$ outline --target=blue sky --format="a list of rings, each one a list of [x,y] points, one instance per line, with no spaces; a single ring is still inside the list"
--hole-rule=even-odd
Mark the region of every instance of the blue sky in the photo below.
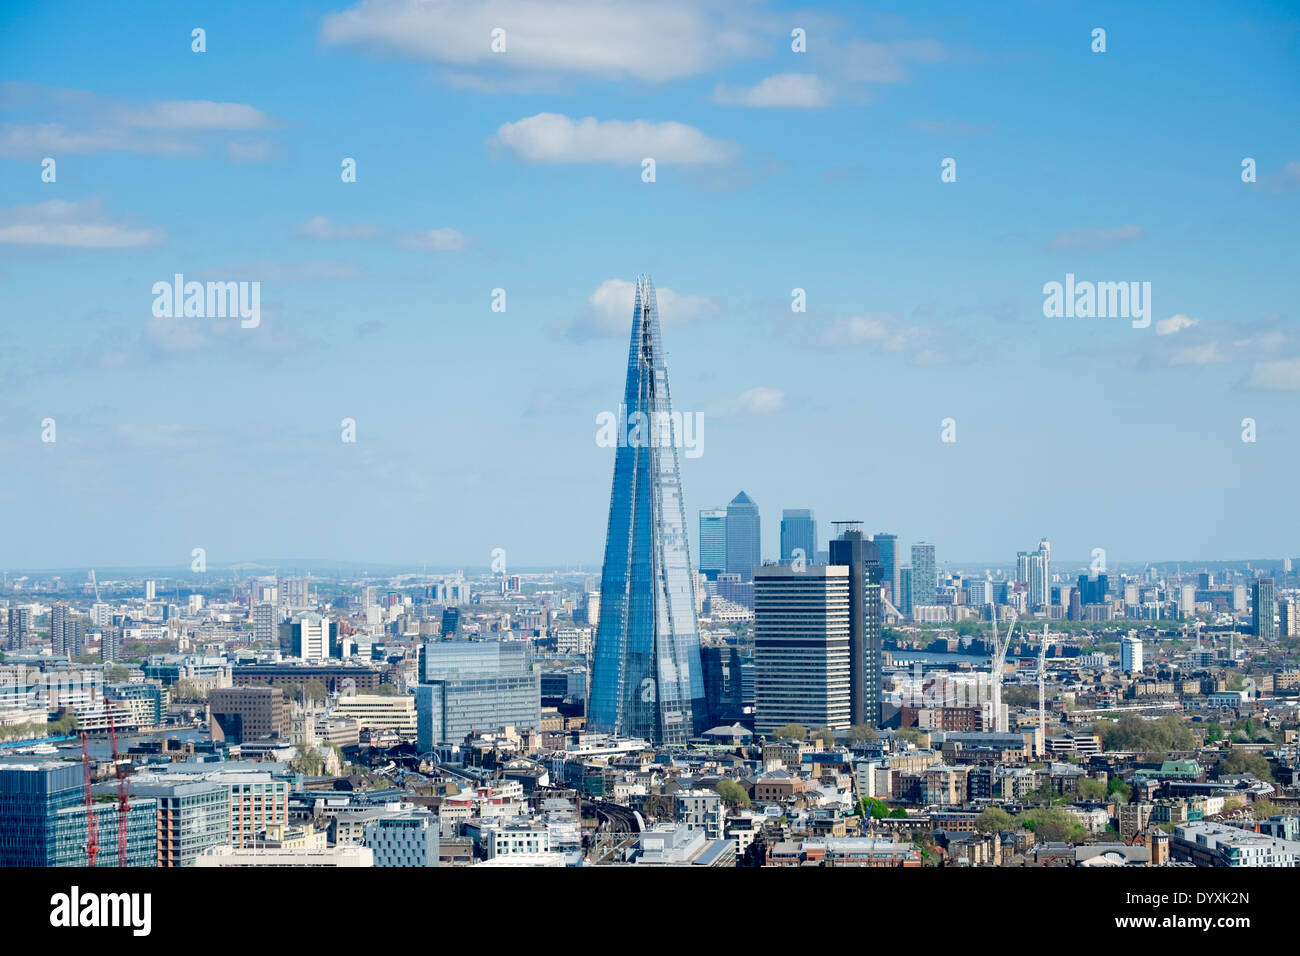
[[[1065,561],[1105,548],[1111,561],[1279,557],[1299,551],[1291,485],[1300,446],[1297,227],[1300,216],[1300,10],[1283,3],[1161,4],[934,4],[790,6],[764,2],[361,3],[112,4],[10,3],[0,17],[0,567],[177,564],[203,546],[212,564],[281,557],[485,566],[498,546],[516,567],[597,562],[602,552],[614,452],[595,445],[595,419],[621,396],[634,275],[647,270],[657,282],[676,407],[705,414],[704,454],[682,465],[690,516],[745,489],[762,508],[765,554],[775,555],[781,508],[813,507],[826,533],[836,517],[937,544],[939,560],[1007,562],[1046,534]],[[152,286],[178,273],[192,279],[261,282],[262,322],[154,317]],[[1044,318],[1042,285],[1065,278],[1151,282],[1154,320]],[[941,160],[956,159],[957,182],[940,182]],[[940,442],[941,420],[956,419],[957,442]],[[807,313],[790,311],[792,289],[806,289]],[[341,419],[357,421],[357,442],[341,442]],[[490,52],[493,27],[506,29],[506,52]],[[642,182],[643,157],[656,156],[656,182]],[[340,181],[345,157],[357,160],[357,182]],[[806,30],[807,53],[791,51],[792,29]],[[1242,158],[1255,159],[1257,182],[1242,182]],[[1106,52],[1091,51],[1093,28],[1106,29]],[[191,51],[194,27],[206,30],[206,53]],[[490,310],[494,288],[506,289],[506,312]],[[56,420],[56,442],[41,442],[44,418]],[[56,181],[42,182],[43,158],[56,160]],[[1258,440],[1240,440],[1248,416]]]

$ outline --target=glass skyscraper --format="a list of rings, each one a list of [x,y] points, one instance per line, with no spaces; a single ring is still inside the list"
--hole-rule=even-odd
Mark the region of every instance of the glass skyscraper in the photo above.
[[[718,574],[726,570],[726,523],[727,513],[725,509],[706,509],[699,512],[699,570],[710,581],[716,580]]]
[[[740,573],[742,581],[753,581],[753,568],[761,565],[760,546],[760,519],[758,507],[746,493],[742,491],[728,504],[726,527],[727,572]]]
[[[817,552],[817,539],[816,522],[812,509],[785,509],[782,515],[780,534],[781,563],[785,565],[793,564],[794,558],[794,549],[802,549],[805,563],[815,563]]]
[[[647,739],[661,745],[681,745],[702,729],[707,716],[696,613],[695,590],[677,448],[682,444],[681,419],[673,417],[654,286],[647,275],[637,278],[621,429],[616,453],[601,588],[601,611],[594,654],[589,720],[593,729]]]
[[[879,550],[882,578],[882,585],[888,586],[890,600],[898,610],[902,610],[901,604],[902,598],[900,587],[898,536],[891,533],[879,532],[871,537]]]

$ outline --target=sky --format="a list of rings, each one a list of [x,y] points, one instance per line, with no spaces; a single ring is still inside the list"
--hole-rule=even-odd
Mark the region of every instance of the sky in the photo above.
[[[656,281],[675,409],[703,415],[701,455],[681,460],[689,519],[745,490],[762,508],[764,556],[776,557],[781,508],[814,508],[824,540],[837,518],[936,544],[939,561],[1007,563],[1048,536],[1059,559],[1124,561],[1269,558],[1300,553],[1293,485],[1300,445],[1297,225],[1300,220],[1300,5],[1280,3],[1145,3],[934,3],[789,5],[761,0],[286,2],[72,4],[8,2],[0,28],[0,568],[189,565],[195,547],[214,565],[282,558],[486,567],[499,547],[512,567],[599,566],[615,451],[596,444],[597,418],[621,398],[636,274]],[[1150,320],[1045,316],[1045,283],[1150,282]],[[256,326],[229,317],[160,315],[154,286],[184,280],[260,283]]]

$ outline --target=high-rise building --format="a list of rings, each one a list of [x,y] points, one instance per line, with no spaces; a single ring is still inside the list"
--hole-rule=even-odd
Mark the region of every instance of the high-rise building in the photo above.
[[[27,607],[19,607],[11,605],[8,612],[8,648],[12,650],[22,649],[26,646],[31,634],[31,609]]]
[[[726,534],[727,548],[726,571],[740,574],[743,581],[753,580],[753,569],[761,564],[761,527],[758,507],[746,493],[741,490],[727,506]]]
[[[726,570],[727,513],[725,509],[704,509],[699,512],[699,541],[700,557],[699,570],[710,581],[715,580],[719,573]]]
[[[901,590],[898,536],[894,534],[885,532],[878,532],[871,538],[879,550],[882,578],[882,589],[887,589],[890,601],[900,610]]]
[[[459,608],[450,606],[444,608],[441,618],[440,634],[445,638],[454,637],[457,632],[459,624]]]
[[[755,732],[768,735],[787,723],[799,723],[812,730],[826,726],[836,730],[847,729],[852,723],[850,636],[851,624],[850,567],[846,565],[812,565],[801,571],[785,566],[760,567],[755,574]]]
[[[59,601],[53,604],[51,610],[51,644],[54,655],[80,656],[84,651],[85,630],[83,621],[72,612],[65,602]]]
[[[1292,638],[1300,636],[1300,603],[1293,597],[1287,597],[1279,606],[1281,622],[1281,633],[1283,637]]]
[[[275,607],[271,604],[263,602],[254,605],[252,613],[253,638],[256,643],[272,644],[277,640]]]
[[[541,721],[539,672],[534,668],[531,645],[524,641],[432,641],[425,642],[421,664],[421,683],[416,686],[416,732],[418,749],[423,753],[445,744],[460,744],[471,732],[513,726],[521,730],[539,727]]]
[[[289,716],[282,691],[279,687],[239,686],[213,689],[209,694],[210,729],[213,739],[241,743],[269,737],[283,737],[289,730]]]
[[[1261,640],[1272,641],[1277,640],[1277,630],[1275,618],[1276,606],[1273,578],[1259,578],[1251,585],[1252,607],[1252,626],[1254,634]]]
[[[913,608],[912,566],[905,566],[899,569],[899,600],[895,601],[895,606],[899,613],[905,615],[910,614]]]
[[[742,679],[743,658],[739,648],[727,645],[701,647],[701,655],[708,716],[706,722],[711,727],[735,722],[742,718],[744,706]]]
[[[1108,576],[1100,573],[1094,576],[1087,574],[1078,575],[1077,586],[1080,593],[1080,602],[1082,606],[1106,604],[1108,592]]]
[[[331,657],[331,629],[335,626],[331,620],[315,612],[308,612],[295,618],[292,623],[291,655],[306,660],[323,661]]]
[[[873,542],[865,539],[857,522],[836,522],[842,533],[830,541],[830,565],[849,567],[850,603],[851,720],[854,725],[867,724],[878,727],[881,720],[882,681],[882,608],[880,596],[881,570],[878,547]]]
[[[918,542],[912,546],[911,552],[912,556],[911,609],[921,606],[936,605],[937,583],[937,574],[935,545],[923,542]]]
[[[657,744],[683,744],[703,727],[706,714],[691,556],[674,427],[668,375],[661,342],[660,321],[653,285],[646,275],[637,279],[624,399],[629,420],[653,422],[652,434],[662,437],[664,424],[670,441],[622,441],[617,446],[601,585],[601,612],[595,647],[589,721],[595,730],[648,739]],[[728,557],[730,563],[731,514],[727,515]]]
[[[782,564],[791,564],[795,559],[795,549],[802,550],[804,564],[814,563],[816,558],[817,528],[814,513],[809,509],[784,509],[780,527],[780,560]]]
[[[1051,583],[1050,560],[1050,544],[1046,538],[1040,540],[1037,552],[1032,557],[1029,568],[1030,573],[1027,582],[1029,586],[1029,603],[1033,608],[1047,607],[1050,602],[1050,587]]]
[[[83,867],[88,865],[87,817],[82,766],[78,763],[47,761],[37,762],[0,763],[0,867]],[[157,805],[153,799],[128,799],[126,815],[126,858],[118,860],[118,839],[119,809],[116,801],[97,802],[92,805],[98,837],[97,867],[156,865]]]
[[[230,788],[216,782],[203,780],[196,781],[172,780],[162,783],[141,783],[133,779],[129,784],[131,795],[153,799],[157,804],[157,867],[182,867],[193,866],[198,857],[209,847],[231,844]]]
[[[1127,673],[1141,673],[1144,667],[1143,654],[1143,640],[1133,635],[1128,635],[1121,638],[1120,643],[1120,670]]]

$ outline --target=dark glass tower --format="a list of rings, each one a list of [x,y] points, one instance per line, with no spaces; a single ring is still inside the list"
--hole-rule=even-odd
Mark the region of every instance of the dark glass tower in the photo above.
[[[881,721],[882,687],[882,612],[880,589],[882,574],[879,549],[874,543],[864,538],[858,522],[834,522],[842,534],[830,541],[830,564],[849,566],[850,599],[849,604],[849,637],[851,720],[854,725],[865,724],[878,727]]]
[[[616,453],[601,588],[601,606],[592,673],[590,724],[595,730],[644,738],[663,745],[680,745],[702,730],[706,716],[693,577],[677,448],[682,445],[681,420],[673,416],[654,287],[647,275],[637,279],[620,436]]]
[[[817,546],[816,522],[813,511],[809,509],[784,509],[780,529],[781,564],[791,565],[795,559],[794,553],[795,549],[802,549],[805,563],[816,563]]]

